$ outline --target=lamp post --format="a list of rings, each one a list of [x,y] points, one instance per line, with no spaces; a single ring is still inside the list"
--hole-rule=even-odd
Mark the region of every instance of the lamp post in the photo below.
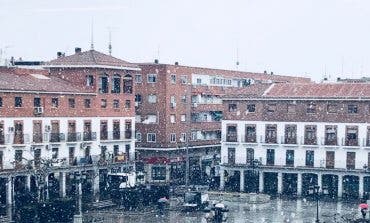
[[[73,223],[82,223],[82,204],[81,200],[82,190],[82,184],[81,180],[84,179],[85,179],[86,175],[85,174],[80,172],[70,176],[72,177],[70,178],[74,179],[76,186],[77,200],[77,204],[78,210],[77,214],[75,214],[73,219]]]
[[[190,167],[189,162],[189,148],[188,141],[188,137],[187,134],[185,139],[184,141],[181,137],[180,141],[184,143],[185,143],[186,157],[185,162],[186,162],[185,179],[185,186],[188,187],[189,185],[189,171]]]
[[[328,188],[325,186],[323,186],[321,194],[320,191],[320,186],[316,185],[313,186],[309,186],[308,194],[311,195],[315,196],[316,202],[316,223],[320,223],[319,216],[319,201],[320,195],[327,195],[328,193]]]

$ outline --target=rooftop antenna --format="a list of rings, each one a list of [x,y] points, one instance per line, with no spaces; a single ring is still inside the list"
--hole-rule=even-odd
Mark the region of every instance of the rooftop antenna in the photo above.
[[[237,46],[236,51],[236,69],[237,71],[240,63],[239,62],[239,49]]]
[[[109,53],[110,57],[112,54],[112,48],[111,33],[111,29],[109,28],[108,27],[109,31],[109,46],[108,44]]]
[[[341,64],[341,75],[343,78],[344,68],[344,58],[342,55]]]
[[[94,22],[92,17],[91,26],[91,50],[94,50],[94,32],[93,27],[94,29]]]
[[[160,57],[160,44],[158,44],[157,49],[157,58],[159,61]]]

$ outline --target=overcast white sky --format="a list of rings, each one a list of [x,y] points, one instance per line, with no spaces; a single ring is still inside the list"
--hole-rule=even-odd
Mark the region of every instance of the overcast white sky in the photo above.
[[[94,22],[94,37],[95,49],[107,53],[108,37],[108,27],[112,28],[113,55],[122,59],[133,62],[149,62],[158,57],[158,48],[160,62],[173,63],[178,60],[180,64],[231,69],[235,69],[237,47],[239,51],[240,70],[263,72],[265,70],[280,74],[308,76],[319,80],[325,72],[333,77],[341,76],[343,67],[344,76],[360,77],[370,73],[370,1],[366,0],[211,0],[87,0],[65,0],[61,1],[41,0],[0,0],[0,49],[4,50],[7,57],[13,56],[31,60],[49,60],[55,58],[57,50],[72,54],[76,45],[85,50],[90,48],[91,24],[92,17]]]

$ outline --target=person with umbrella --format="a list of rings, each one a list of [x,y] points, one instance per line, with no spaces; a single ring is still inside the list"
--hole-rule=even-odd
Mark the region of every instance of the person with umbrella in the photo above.
[[[367,205],[366,201],[363,200],[359,206],[361,210],[361,213],[364,220],[366,217],[366,213],[368,209],[368,203]]]
[[[160,200],[159,198],[157,202],[158,204],[159,214],[160,216],[164,216],[164,212],[165,204],[167,204],[169,202],[167,198],[164,196],[160,198]]]

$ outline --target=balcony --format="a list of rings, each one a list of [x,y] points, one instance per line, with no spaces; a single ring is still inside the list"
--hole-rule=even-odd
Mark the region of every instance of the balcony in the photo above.
[[[83,132],[83,141],[96,141],[96,132]]]
[[[32,143],[36,143],[35,144],[48,142],[48,136],[50,136],[46,133],[33,133]]]
[[[226,142],[237,142],[238,140],[237,133],[228,133],[226,136]]]
[[[28,134],[20,133],[16,134],[14,134],[13,143],[13,144],[20,145],[26,144],[30,142],[30,138]]]
[[[81,141],[81,133],[73,132],[69,132],[71,133],[67,133],[67,141],[70,142],[74,142]]]
[[[244,143],[257,143],[257,139],[256,135],[248,135],[244,136]]]
[[[359,144],[358,139],[346,139],[342,138],[342,145],[345,146],[350,146],[355,147],[359,146]]]
[[[56,143],[57,143],[61,142],[65,140],[65,137],[64,133],[50,133],[50,135],[49,142]]]
[[[126,139],[124,137],[126,134],[126,132],[114,131],[103,131],[101,132],[100,133],[100,140],[105,141],[109,141],[122,140]]]

